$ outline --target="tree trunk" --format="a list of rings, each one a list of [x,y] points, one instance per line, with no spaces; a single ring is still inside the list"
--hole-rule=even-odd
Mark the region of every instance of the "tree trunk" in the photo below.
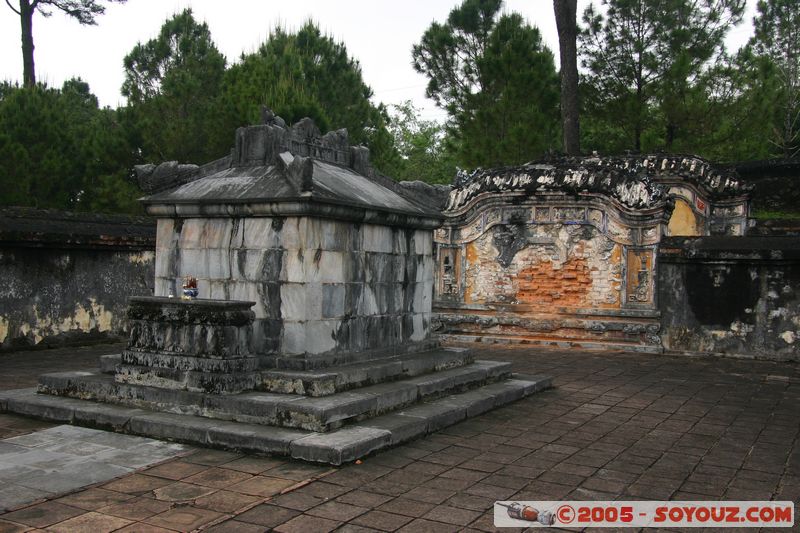
[[[19,10],[21,25],[22,55],[23,55],[23,78],[24,86],[30,88],[36,85],[34,58],[34,48],[32,26],[32,22],[35,5],[31,5],[30,0],[20,0],[19,5]]]
[[[553,0],[555,17],[559,39],[560,58],[561,98],[561,111],[562,119],[564,152],[569,155],[580,155],[580,141],[578,95],[577,48],[576,50],[577,30],[576,16],[577,10],[577,0]]]

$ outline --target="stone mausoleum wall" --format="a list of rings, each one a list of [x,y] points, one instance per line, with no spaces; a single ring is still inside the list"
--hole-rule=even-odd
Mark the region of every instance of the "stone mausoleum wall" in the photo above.
[[[155,260],[155,223],[151,218],[82,214],[24,208],[2,208],[0,212],[0,350],[46,347],[116,339],[127,332],[126,308],[128,296],[152,295]]]
[[[800,361],[800,241],[795,237],[709,237],[694,238],[667,238],[662,241],[659,253],[659,302],[662,320],[662,340],[665,350],[716,353],[757,357],[766,359]]]
[[[423,341],[429,337],[433,283],[432,239],[430,230],[424,230],[306,217],[252,217],[248,218],[208,218],[160,219],[158,225],[156,272],[156,296],[179,294],[183,276],[197,276],[200,298],[255,301],[254,343],[267,353],[298,354],[319,354],[340,350],[376,350],[409,341]]]
[[[735,173],[718,168],[694,156],[644,156],[555,158],[519,166],[461,172],[450,189],[442,194],[444,225],[433,234],[437,253],[437,280],[434,301],[440,331],[450,338],[467,341],[520,342],[592,347],[617,347],[661,351],[659,309],[657,298],[658,245],[664,235],[742,235],[746,229],[750,188],[739,181]]]

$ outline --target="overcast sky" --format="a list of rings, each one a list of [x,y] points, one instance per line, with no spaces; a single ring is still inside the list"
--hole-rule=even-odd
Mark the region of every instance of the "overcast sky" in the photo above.
[[[445,115],[423,96],[426,79],[411,68],[411,48],[420,38],[432,21],[444,21],[452,8],[459,4],[458,0],[129,0],[125,5],[110,4],[96,26],[83,26],[56,10],[49,19],[36,14],[33,22],[37,79],[57,87],[70,77],[79,76],[88,82],[102,105],[116,106],[125,102],[119,92],[123,79],[123,58],[138,43],[156,36],[165,19],[189,6],[197,19],[207,22],[216,45],[231,63],[237,60],[242,52],[251,52],[265,41],[271,29],[279,24],[294,30],[310,17],[326,32],[345,44],[350,55],[360,61],[365,82],[374,90],[375,100],[390,104],[410,99],[423,109],[423,119],[441,119]],[[0,45],[2,49],[0,79],[22,82],[19,19],[2,1],[0,7]],[[505,10],[519,12],[541,31],[545,42],[558,58],[557,36],[551,0],[506,0]],[[748,12],[743,23],[730,32],[728,46],[736,48],[751,36],[755,0],[748,0]],[[590,0],[578,0],[579,16]]]

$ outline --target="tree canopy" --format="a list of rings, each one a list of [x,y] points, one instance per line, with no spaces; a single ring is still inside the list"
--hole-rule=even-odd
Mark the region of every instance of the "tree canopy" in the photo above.
[[[231,135],[223,142],[219,137],[217,104],[225,73],[226,59],[216,48],[207,25],[196,21],[190,9],[186,9],[165,22],[156,38],[137,44],[124,60],[125,78],[121,93],[128,98],[127,118],[136,135],[143,160],[178,160],[184,162],[205,162],[218,157],[229,147]]]
[[[557,146],[558,130],[558,80],[551,51],[544,46],[538,29],[529,25],[517,13],[501,14],[502,0],[466,0],[451,11],[445,23],[433,22],[423,35],[420,43],[413,47],[412,54],[414,68],[429,79],[426,94],[449,114],[448,131],[460,162],[466,166],[494,165],[519,163],[532,159]]]
[[[124,59],[125,80],[121,89],[128,103],[116,109],[100,108],[87,83],[76,77],[57,89],[36,83],[26,67],[25,85],[0,84],[0,203],[83,210],[137,211],[136,190],[129,178],[133,164],[169,160],[202,164],[227,154],[237,127],[259,122],[263,104],[291,123],[309,115],[323,131],[347,128],[352,143],[368,145],[376,168],[394,178],[442,183],[450,181],[457,166],[468,168],[516,164],[537,159],[550,149],[578,153],[576,96],[562,85],[563,128],[559,116],[559,79],[551,51],[543,45],[540,33],[517,13],[503,11],[503,0],[463,0],[444,20],[431,23],[411,52],[414,68],[428,78],[426,94],[448,114],[445,123],[425,120],[410,101],[390,107],[375,101],[358,62],[345,47],[309,20],[295,31],[276,26],[259,47],[229,63],[216,46],[207,25],[187,9],[166,20],[157,35],[136,45]],[[553,0],[560,33],[562,64],[580,58],[580,143],[586,151],[664,150],[692,153],[722,162],[800,155],[800,3],[793,0],[760,0],[751,41],[737,52],[724,49],[725,32],[741,21],[745,0],[601,0],[584,11],[581,25],[576,25],[573,0]],[[6,0],[16,14],[59,11],[90,25],[105,10],[102,0],[18,0]],[[576,30],[579,35],[576,51],[569,46]]]
[[[42,85],[26,88],[5,84],[0,91],[0,185],[2,204],[93,211],[137,211],[135,200],[139,193],[126,179],[128,170],[133,163],[132,152],[115,110],[98,108],[96,97],[90,92],[88,84],[79,79],[70,79],[59,89],[52,89]]]
[[[580,37],[580,52],[583,66],[588,70],[584,87],[586,98],[585,114],[588,118],[587,139],[590,147],[614,151],[629,149],[640,151],[659,147],[672,151],[695,119],[693,105],[705,89],[701,81],[709,66],[723,57],[725,32],[741,21],[745,0],[601,0],[606,9],[604,14],[591,3],[583,14],[584,28]]]
[[[763,0],[757,3],[758,14],[754,20],[755,34],[749,43],[755,55],[771,67],[775,91],[771,100],[772,111],[769,115],[772,128],[770,139],[778,154],[787,158],[800,156],[800,3],[793,0]]]

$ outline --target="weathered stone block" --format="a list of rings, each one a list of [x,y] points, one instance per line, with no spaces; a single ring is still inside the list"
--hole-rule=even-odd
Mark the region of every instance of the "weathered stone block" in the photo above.
[[[202,248],[201,243],[201,238],[204,232],[205,225],[208,219],[196,218],[183,219],[178,244],[182,252],[189,249],[198,249]]]
[[[345,313],[345,294],[346,288],[344,284],[324,284],[322,287],[322,307],[321,318],[341,318]]]
[[[180,262],[178,271],[179,277],[192,276],[198,278],[209,278],[209,257],[208,250],[200,249],[187,248],[181,250],[179,257]]]
[[[306,232],[309,219],[306,217],[287,217],[282,220],[281,228],[279,232],[279,243],[282,248],[289,250],[300,250],[306,248]]]
[[[241,219],[242,231],[242,247],[251,250],[260,250],[279,247],[283,233],[276,231],[276,227],[275,219],[268,217],[253,217]]]
[[[305,352],[312,354],[320,354],[335,350],[337,346],[336,339],[336,333],[339,328],[340,320],[311,320],[306,322],[306,333]]]
[[[361,234],[362,238],[361,249],[367,252],[371,252],[392,253],[394,241],[391,228],[387,226],[380,226],[372,224],[365,224],[362,228]]]
[[[306,352],[306,331],[305,322],[291,321],[285,320],[283,324],[283,329],[281,337],[281,352],[289,355],[296,354],[301,354]]]
[[[215,248],[208,248],[206,256],[207,265],[205,269],[206,275],[199,275],[196,277],[206,277],[210,279],[226,279],[231,277],[231,265],[232,259],[230,254],[227,249]],[[184,265],[183,268],[191,268],[191,265],[188,266]]]
[[[307,301],[306,284],[298,283],[284,283],[280,285],[280,302],[281,316],[284,320],[291,321],[305,320],[307,313]]]
[[[290,446],[290,453],[293,458],[316,462],[322,462],[337,465],[353,460],[388,445],[391,441],[391,432],[386,430],[362,427],[353,427],[340,430],[334,433],[328,434],[310,435],[293,441]]]

